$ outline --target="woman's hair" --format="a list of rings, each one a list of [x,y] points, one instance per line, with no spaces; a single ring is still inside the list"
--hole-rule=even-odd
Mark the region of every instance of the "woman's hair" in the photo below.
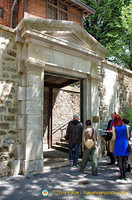
[[[120,116],[121,115],[117,115],[114,117],[113,124],[114,122],[114,126],[122,126],[123,124],[122,120]]]
[[[91,120],[86,120],[86,125],[88,125],[86,126],[91,125]]]

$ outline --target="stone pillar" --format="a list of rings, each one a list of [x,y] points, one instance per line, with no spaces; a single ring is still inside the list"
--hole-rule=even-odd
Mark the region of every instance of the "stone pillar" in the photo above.
[[[87,119],[91,119],[91,79],[88,75],[87,78],[83,80],[83,96],[82,94],[83,101],[82,99],[83,107],[83,123],[85,126],[85,122]]]
[[[24,175],[29,174],[34,174],[41,173],[43,170],[43,109],[44,77],[44,70],[38,67],[27,66],[25,69],[26,71],[22,77],[22,87],[19,87],[18,94],[19,105],[18,126],[22,138],[21,143],[21,149],[22,147],[21,153],[18,157],[23,160],[23,173]]]
[[[102,157],[101,142],[101,132],[99,131],[100,125],[99,110],[99,106],[100,100],[98,92],[98,88],[99,78],[97,77],[91,77],[91,100],[92,104],[91,105],[92,121],[92,125],[96,131],[97,133],[97,138],[98,138],[97,142],[98,158],[99,159],[103,158]]]

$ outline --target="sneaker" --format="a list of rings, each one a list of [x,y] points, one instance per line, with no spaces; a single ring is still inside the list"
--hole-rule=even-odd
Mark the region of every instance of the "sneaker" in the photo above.
[[[77,168],[74,164],[72,167],[73,168]]]
[[[124,180],[127,180],[127,178],[125,174],[123,177]]]
[[[114,162],[109,162],[111,163],[107,163],[107,165],[112,165],[116,163]]]
[[[123,178],[124,177],[120,175],[118,178],[118,179],[122,180]]]
[[[74,165],[71,167],[75,168],[78,168],[78,164]]]
[[[70,165],[72,168],[73,164],[73,161],[70,161]]]

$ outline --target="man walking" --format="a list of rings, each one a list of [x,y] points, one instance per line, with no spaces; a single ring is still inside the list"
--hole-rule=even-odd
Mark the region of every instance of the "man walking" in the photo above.
[[[66,137],[65,137],[69,142],[69,159],[71,163],[71,165],[75,166],[76,167],[78,163],[79,153],[80,146],[82,138],[83,126],[81,122],[79,122],[79,117],[76,113],[73,117],[73,121],[72,119],[68,124],[68,125],[66,133]],[[75,150],[74,155],[73,153],[73,149]]]
[[[108,146],[108,154],[110,157],[110,163],[107,164],[109,165],[116,163],[115,162],[114,149],[115,141],[111,140],[112,139],[108,136],[112,133],[112,127],[114,126],[113,121],[114,118],[116,114],[116,112],[112,112],[111,115],[111,120],[109,120],[108,125],[106,130],[110,130],[109,131],[107,134]]]

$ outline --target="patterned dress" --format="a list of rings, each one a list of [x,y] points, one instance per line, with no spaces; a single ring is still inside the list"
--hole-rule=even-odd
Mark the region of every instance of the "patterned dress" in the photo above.
[[[116,138],[115,142],[114,153],[115,156],[128,156],[129,154],[128,150],[127,152],[128,142],[126,137],[127,133],[127,129],[125,124],[124,124],[121,126],[115,127]]]

